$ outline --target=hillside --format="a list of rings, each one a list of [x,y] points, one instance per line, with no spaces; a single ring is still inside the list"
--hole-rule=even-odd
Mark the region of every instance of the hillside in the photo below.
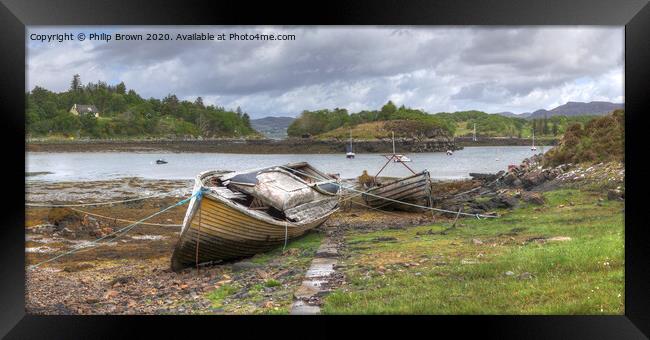
[[[252,128],[266,136],[266,137],[274,139],[283,139],[287,137],[287,129],[296,118],[290,117],[266,117],[258,119],[254,119],[250,120]]]
[[[428,124],[418,121],[396,120],[390,121],[379,121],[359,124],[351,127],[341,127],[331,131],[319,135],[315,138],[322,139],[334,139],[345,140],[349,139],[351,134],[353,139],[358,140],[367,140],[391,138],[393,132],[396,138],[411,138],[420,139],[444,137],[447,138],[451,137],[449,132],[432,124]]]
[[[576,124],[569,126],[558,146],[548,151],[544,156],[543,164],[549,166],[554,166],[566,163],[602,162],[611,161],[624,161],[624,139],[625,135],[624,126],[624,110],[617,110],[608,115],[594,119],[583,126]]]
[[[154,98],[145,99],[133,90],[128,90],[123,82],[113,85],[103,82],[82,84],[79,75],[74,75],[69,91],[56,93],[38,86],[26,94],[26,127],[28,138],[125,138],[196,138],[200,137],[205,138],[255,138],[261,135],[251,127],[249,115],[238,107],[235,111],[212,105],[205,105],[201,97],[197,97],[194,101],[180,100],[175,94],[170,94],[161,100]],[[92,108],[92,112],[86,111],[76,114],[70,112],[75,103],[86,109]]]
[[[378,110],[367,111],[366,110],[355,113],[349,114],[347,110],[342,108],[336,108],[333,110],[326,109],[314,111],[303,111],[297,119],[292,122],[287,131],[289,137],[314,137],[321,138],[331,131],[341,128],[341,130],[332,135],[341,135],[341,131],[348,131],[358,125],[373,122],[402,121],[409,121],[409,123],[401,123],[397,125],[401,125],[406,124],[419,132],[430,131],[433,129],[440,129],[453,136],[455,128],[454,122],[434,115],[431,115],[421,110],[408,108],[403,105],[398,108],[390,101]],[[372,134],[367,137],[378,138],[379,134],[369,131]]]
[[[530,119],[542,118],[562,115],[567,116],[594,115],[604,115],[618,109],[624,109],[624,104],[599,101],[593,101],[588,103],[580,102],[567,102],[567,103],[550,110],[541,109],[533,112],[527,117]]]

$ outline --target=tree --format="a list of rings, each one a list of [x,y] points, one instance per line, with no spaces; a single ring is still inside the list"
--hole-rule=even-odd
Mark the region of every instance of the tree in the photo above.
[[[389,119],[397,110],[397,108],[393,102],[389,100],[381,109],[380,119]]]
[[[73,92],[77,92],[77,91],[81,90],[82,86],[79,74],[75,74],[72,79],[71,84],[70,90]]]
[[[118,94],[122,95],[126,94],[126,87],[124,83],[125,82],[120,82],[120,83],[116,85],[115,92]]]
[[[198,106],[199,108],[203,109],[205,108],[202,97],[198,96],[194,102],[194,105]]]

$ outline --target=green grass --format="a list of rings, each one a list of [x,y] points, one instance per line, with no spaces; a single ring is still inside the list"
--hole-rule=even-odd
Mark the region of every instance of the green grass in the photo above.
[[[212,308],[222,308],[224,299],[229,296],[237,292],[238,288],[231,284],[224,284],[224,285],[213,291],[209,293],[207,297],[212,303]]]
[[[523,205],[512,212],[503,211],[500,219],[465,219],[460,221],[461,225],[446,235],[426,234],[427,230],[439,231],[449,227],[441,224],[417,227],[404,230],[388,230],[364,234],[352,233],[346,237],[349,258],[344,261],[344,270],[350,283],[326,297],[322,312],[329,314],[588,314],[624,314],[624,240],[623,203],[615,201],[598,202],[598,194],[567,189],[544,193],[547,203],[542,207]],[[571,241],[530,242],[531,238],[569,236]],[[397,238],[397,242],[378,242],[372,241],[380,236]],[[518,277],[524,273],[530,273],[531,278]],[[474,244],[473,239],[483,243]],[[505,275],[510,270],[514,275]]]
[[[311,232],[301,237],[288,242],[286,247],[283,251],[283,247],[279,247],[269,252],[258,254],[251,258],[249,261],[260,264],[266,264],[270,261],[287,252],[291,254],[302,255],[306,256],[296,256],[291,259],[300,262],[304,262],[304,260],[311,261],[311,257],[316,251],[320,245],[322,235],[315,232]],[[311,256],[307,256],[307,255],[311,254]]]
[[[254,281],[242,281],[234,280],[208,293],[207,297],[212,303],[212,308],[222,310],[218,313],[231,314],[289,314],[293,298],[293,291],[299,286],[301,281],[296,275],[302,275],[307,269],[321,242],[322,234],[312,232],[288,243],[286,248],[280,247],[274,250],[257,255],[247,260],[262,265],[261,270],[270,273],[290,269],[298,269],[298,274],[291,275],[280,278],[254,279]],[[273,300],[273,308],[262,307],[265,301]],[[238,293],[246,293],[245,297],[232,297]],[[268,296],[269,287],[271,296]]]

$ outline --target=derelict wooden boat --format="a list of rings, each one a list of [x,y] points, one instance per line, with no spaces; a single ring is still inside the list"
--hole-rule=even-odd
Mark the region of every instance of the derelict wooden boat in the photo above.
[[[426,207],[430,206],[431,187],[429,171],[425,171],[406,177],[384,183],[376,183],[375,186],[366,191],[368,193],[362,195],[367,205],[374,208],[403,210],[410,211],[423,211],[427,209],[419,208],[406,204],[402,204],[394,201],[399,201]]]
[[[203,190],[203,195],[191,198],[183,223],[180,238],[172,254],[171,263],[172,270],[177,271],[185,267],[196,265],[198,256],[198,263],[242,258],[273,249],[284,244],[285,240],[293,239],[322,224],[338,209],[338,185],[333,177],[319,171],[307,163],[304,162],[240,172],[220,173],[216,171],[206,171],[196,176],[194,191]]]

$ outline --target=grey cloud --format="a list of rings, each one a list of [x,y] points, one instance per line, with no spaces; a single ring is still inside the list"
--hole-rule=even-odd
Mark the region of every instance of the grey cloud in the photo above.
[[[40,85],[58,91],[66,90],[72,73],[80,73],[83,81],[108,80],[121,80],[145,96],[161,97],[173,92],[183,98],[202,96],[209,102],[228,107],[240,106],[255,117],[272,114],[295,115],[304,109],[343,107],[355,110],[376,108],[389,99],[430,111],[447,111],[472,108],[487,110],[523,112],[545,107],[558,100],[538,96],[538,90],[559,96],[584,95],[584,89],[591,89],[595,98],[618,98],[623,95],[621,87],[606,85],[612,73],[623,72],[623,28],[561,27],[478,28],[474,27],[332,27],[193,27],[189,28],[147,27],[109,27],[105,29],[127,32],[187,32],[241,33],[264,32],[296,34],[296,41],[154,42],[69,43],[50,46],[31,44],[28,49],[28,86]],[[29,31],[52,32],[52,28],[36,28]],[[591,79],[587,84],[576,84],[576,79]],[[68,57],[71,48],[76,51],[74,56]]]

